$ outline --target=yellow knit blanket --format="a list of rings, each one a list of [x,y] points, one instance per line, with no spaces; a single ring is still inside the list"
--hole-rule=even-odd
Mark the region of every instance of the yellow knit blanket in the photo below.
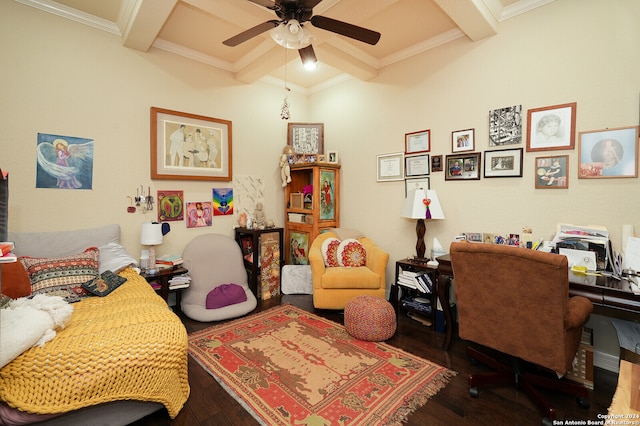
[[[188,380],[188,343],[186,331],[179,318],[168,309],[166,302],[157,296],[147,281],[131,269],[126,269],[119,274],[129,280],[106,297],[91,297],[74,304],[74,312],[66,327],[58,332],[56,337],[42,347],[32,347],[0,370],[0,398],[11,406],[26,412],[40,414],[62,413],[97,404],[121,400],[139,400],[163,403],[172,419],[176,416],[188,398],[190,390]]]

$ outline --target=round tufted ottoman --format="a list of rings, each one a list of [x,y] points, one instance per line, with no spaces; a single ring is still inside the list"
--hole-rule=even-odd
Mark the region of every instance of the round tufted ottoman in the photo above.
[[[361,340],[377,342],[387,340],[392,337],[396,330],[396,315],[392,305],[383,298],[371,296],[363,295],[349,300],[346,304],[344,311],[344,322],[346,330],[352,337]]]

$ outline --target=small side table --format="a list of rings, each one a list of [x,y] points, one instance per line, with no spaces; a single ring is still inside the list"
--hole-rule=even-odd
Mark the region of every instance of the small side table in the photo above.
[[[145,271],[141,271],[140,274],[147,282],[151,283],[156,281],[162,286],[156,290],[165,301],[168,301],[169,292],[175,292],[176,296],[176,312],[180,312],[181,294],[184,288],[174,289],[169,289],[169,281],[176,276],[188,273],[187,269],[183,267],[179,267],[177,268],[167,268],[159,269],[156,273],[152,274]]]
[[[435,322],[435,307],[436,277],[436,267],[430,266],[425,262],[407,258],[396,261],[395,280],[390,290],[389,300],[397,314],[403,309],[400,304],[400,300],[410,289],[400,284],[399,277],[402,271],[417,272],[423,272],[428,274],[434,284],[431,295],[425,295],[425,297],[429,297],[432,309],[428,319],[433,329]],[[412,311],[412,309],[408,309],[408,311]]]

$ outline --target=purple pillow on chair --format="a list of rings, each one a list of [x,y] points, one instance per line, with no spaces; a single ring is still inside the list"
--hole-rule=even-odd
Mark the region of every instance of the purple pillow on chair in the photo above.
[[[215,309],[243,302],[247,300],[247,296],[243,287],[236,284],[222,284],[210,291],[207,296],[206,301],[206,309]]]

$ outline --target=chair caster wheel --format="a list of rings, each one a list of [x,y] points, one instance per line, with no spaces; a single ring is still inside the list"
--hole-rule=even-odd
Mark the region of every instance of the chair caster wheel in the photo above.
[[[553,424],[553,423],[548,417],[544,417],[542,420],[542,425],[545,426],[552,426]]]
[[[584,409],[588,409],[590,406],[590,401],[585,398],[577,397],[576,400],[577,405],[581,408]]]
[[[469,393],[471,397],[476,398],[478,397],[479,393],[479,391],[477,387],[472,387],[470,388],[469,389]]]

